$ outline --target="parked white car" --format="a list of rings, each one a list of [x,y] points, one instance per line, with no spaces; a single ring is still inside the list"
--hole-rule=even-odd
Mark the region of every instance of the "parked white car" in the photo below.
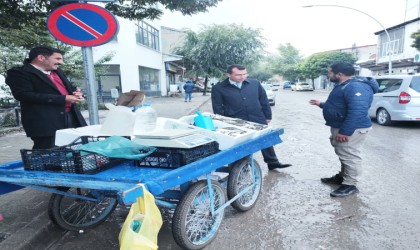
[[[390,125],[394,121],[420,121],[420,74],[416,75],[386,75],[373,77],[379,82],[379,92],[375,94],[373,100],[371,108],[369,110],[369,116],[376,119],[378,124],[383,125]]]
[[[270,86],[271,85],[265,84],[261,84],[265,90],[267,95],[267,97],[271,106],[275,106],[275,99],[276,95]]]
[[[295,85],[291,85],[291,90],[294,91],[312,91],[314,90],[311,84],[304,82],[299,82],[295,83]]]

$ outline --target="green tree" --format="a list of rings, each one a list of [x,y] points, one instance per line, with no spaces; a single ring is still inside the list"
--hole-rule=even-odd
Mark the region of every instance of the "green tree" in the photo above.
[[[251,71],[249,74],[249,78],[256,79],[262,82],[268,81],[273,75],[270,73],[261,69],[260,69],[256,71]]]
[[[191,77],[192,76],[205,75],[205,86],[207,86],[208,77],[223,77],[227,66],[233,64],[241,64],[245,65],[249,68],[256,64],[262,57],[264,44],[260,29],[247,28],[241,25],[233,24],[226,25],[217,25],[205,26],[197,33],[190,30],[186,31],[187,34],[183,45],[174,49],[174,53],[184,57],[184,63]]]
[[[301,61],[302,63],[303,58],[300,54],[298,49],[297,49],[289,43],[284,44],[286,45],[280,44],[277,50],[278,50],[278,54],[271,57],[270,59],[271,63],[270,66],[273,73],[283,76],[285,80],[295,81],[298,77],[299,74],[298,65]]]
[[[261,58],[261,60],[256,63],[254,63],[247,67],[248,69],[248,77],[253,79],[257,79],[261,81],[261,82],[265,81],[269,81],[273,76],[276,73],[273,73],[271,65],[271,57],[270,55],[266,55]]]
[[[210,7],[216,6],[221,0],[181,0],[183,1],[175,0],[119,0],[115,2],[105,4],[105,8],[118,16],[130,19],[130,20],[153,19],[159,18],[163,14],[161,6],[172,11],[178,11],[185,15],[192,15],[201,12],[205,12]],[[44,21],[50,12],[56,8],[63,5],[68,4],[68,2],[53,1],[47,0],[4,0],[0,2],[0,28],[5,29],[21,29],[30,25],[33,25],[45,29],[45,23]]]
[[[77,79],[81,79],[83,75],[82,59],[79,52],[71,51],[71,47],[55,40],[49,33],[46,27],[46,17],[56,8],[70,2],[64,2],[45,0],[4,0],[0,2],[0,74],[4,76],[7,70],[12,67],[20,65],[25,57],[26,51],[35,46],[40,44],[53,46],[66,51],[66,65],[62,67],[69,78]],[[221,0],[185,0],[181,1],[175,0],[119,0],[113,3],[106,3],[105,8],[111,11],[115,15],[132,20],[138,20],[146,18],[151,19],[159,18],[162,14],[162,10],[159,6],[166,8],[173,11],[179,11],[185,15],[191,15],[200,12],[204,12],[210,7],[216,6]],[[112,55],[110,54],[99,60],[96,64],[103,62],[109,61]],[[2,87],[6,93],[10,93],[6,85]]]
[[[319,53],[312,55],[306,59],[303,63],[299,65],[300,73],[301,78],[307,78],[312,80],[312,84],[314,88],[314,79],[322,75],[327,75],[328,66],[334,63],[339,62],[346,62],[352,64],[354,64],[357,60],[352,54],[344,52],[322,52],[324,53]]]
[[[412,47],[416,48],[419,52],[420,50],[420,30],[419,30],[416,32],[412,33],[410,37],[413,39],[413,42],[411,46]]]

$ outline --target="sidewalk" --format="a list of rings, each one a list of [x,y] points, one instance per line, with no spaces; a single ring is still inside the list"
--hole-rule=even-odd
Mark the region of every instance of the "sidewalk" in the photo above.
[[[48,205],[50,193],[29,188],[25,188],[20,190],[0,196],[0,212],[3,216],[3,220],[0,223],[0,249],[8,250],[31,249],[43,249],[64,235],[65,232],[54,225],[50,220],[48,216]],[[193,98],[191,102],[184,102],[183,97],[166,97],[152,98],[148,99],[160,117],[177,118],[194,113],[196,109],[204,109],[209,110],[210,101],[210,94],[204,96],[200,93],[194,93]],[[25,132],[15,132],[7,135],[0,136],[0,164],[20,159],[20,148],[32,148],[32,141],[26,137]],[[99,111],[100,122],[106,117],[107,111]],[[88,112],[84,110],[83,115],[88,119]]]

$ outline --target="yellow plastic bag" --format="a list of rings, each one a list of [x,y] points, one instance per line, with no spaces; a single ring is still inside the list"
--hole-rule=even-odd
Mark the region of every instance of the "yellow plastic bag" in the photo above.
[[[120,250],[155,250],[158,248],[157,241],[157,237],[162,224],[162,216],[155,202],[154,196],[142,185],[141,185],[144,195],[138,198],[136,202],[132,204],[130,211],[124,223],[121,231],[119,235]]]

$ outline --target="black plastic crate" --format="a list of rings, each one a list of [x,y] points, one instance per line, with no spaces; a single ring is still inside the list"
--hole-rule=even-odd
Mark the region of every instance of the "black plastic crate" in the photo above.
[[[24,149],[20,150],[25,170],[36,171],[40,171],[61,172],[66,173],[89,174],[96,173],[109,168],[126,160],[106,157],[102,155],[90,152],[78,150],[77,148],[86,143],[93,142],[107,138],[106,136],[92,137],[94,136],[82,136],[69,145],[47,149],[36,149],[28,150]]]
[[[179,148],[173,148],[157,147],[156,151],[144,158],[138,161],[138,164],[143,167],[173,168],[177,168],[188,164],[213,154],[217,153],[219,150],[219,144],[215,141],[199,146],[192,148],[187,149]]]

